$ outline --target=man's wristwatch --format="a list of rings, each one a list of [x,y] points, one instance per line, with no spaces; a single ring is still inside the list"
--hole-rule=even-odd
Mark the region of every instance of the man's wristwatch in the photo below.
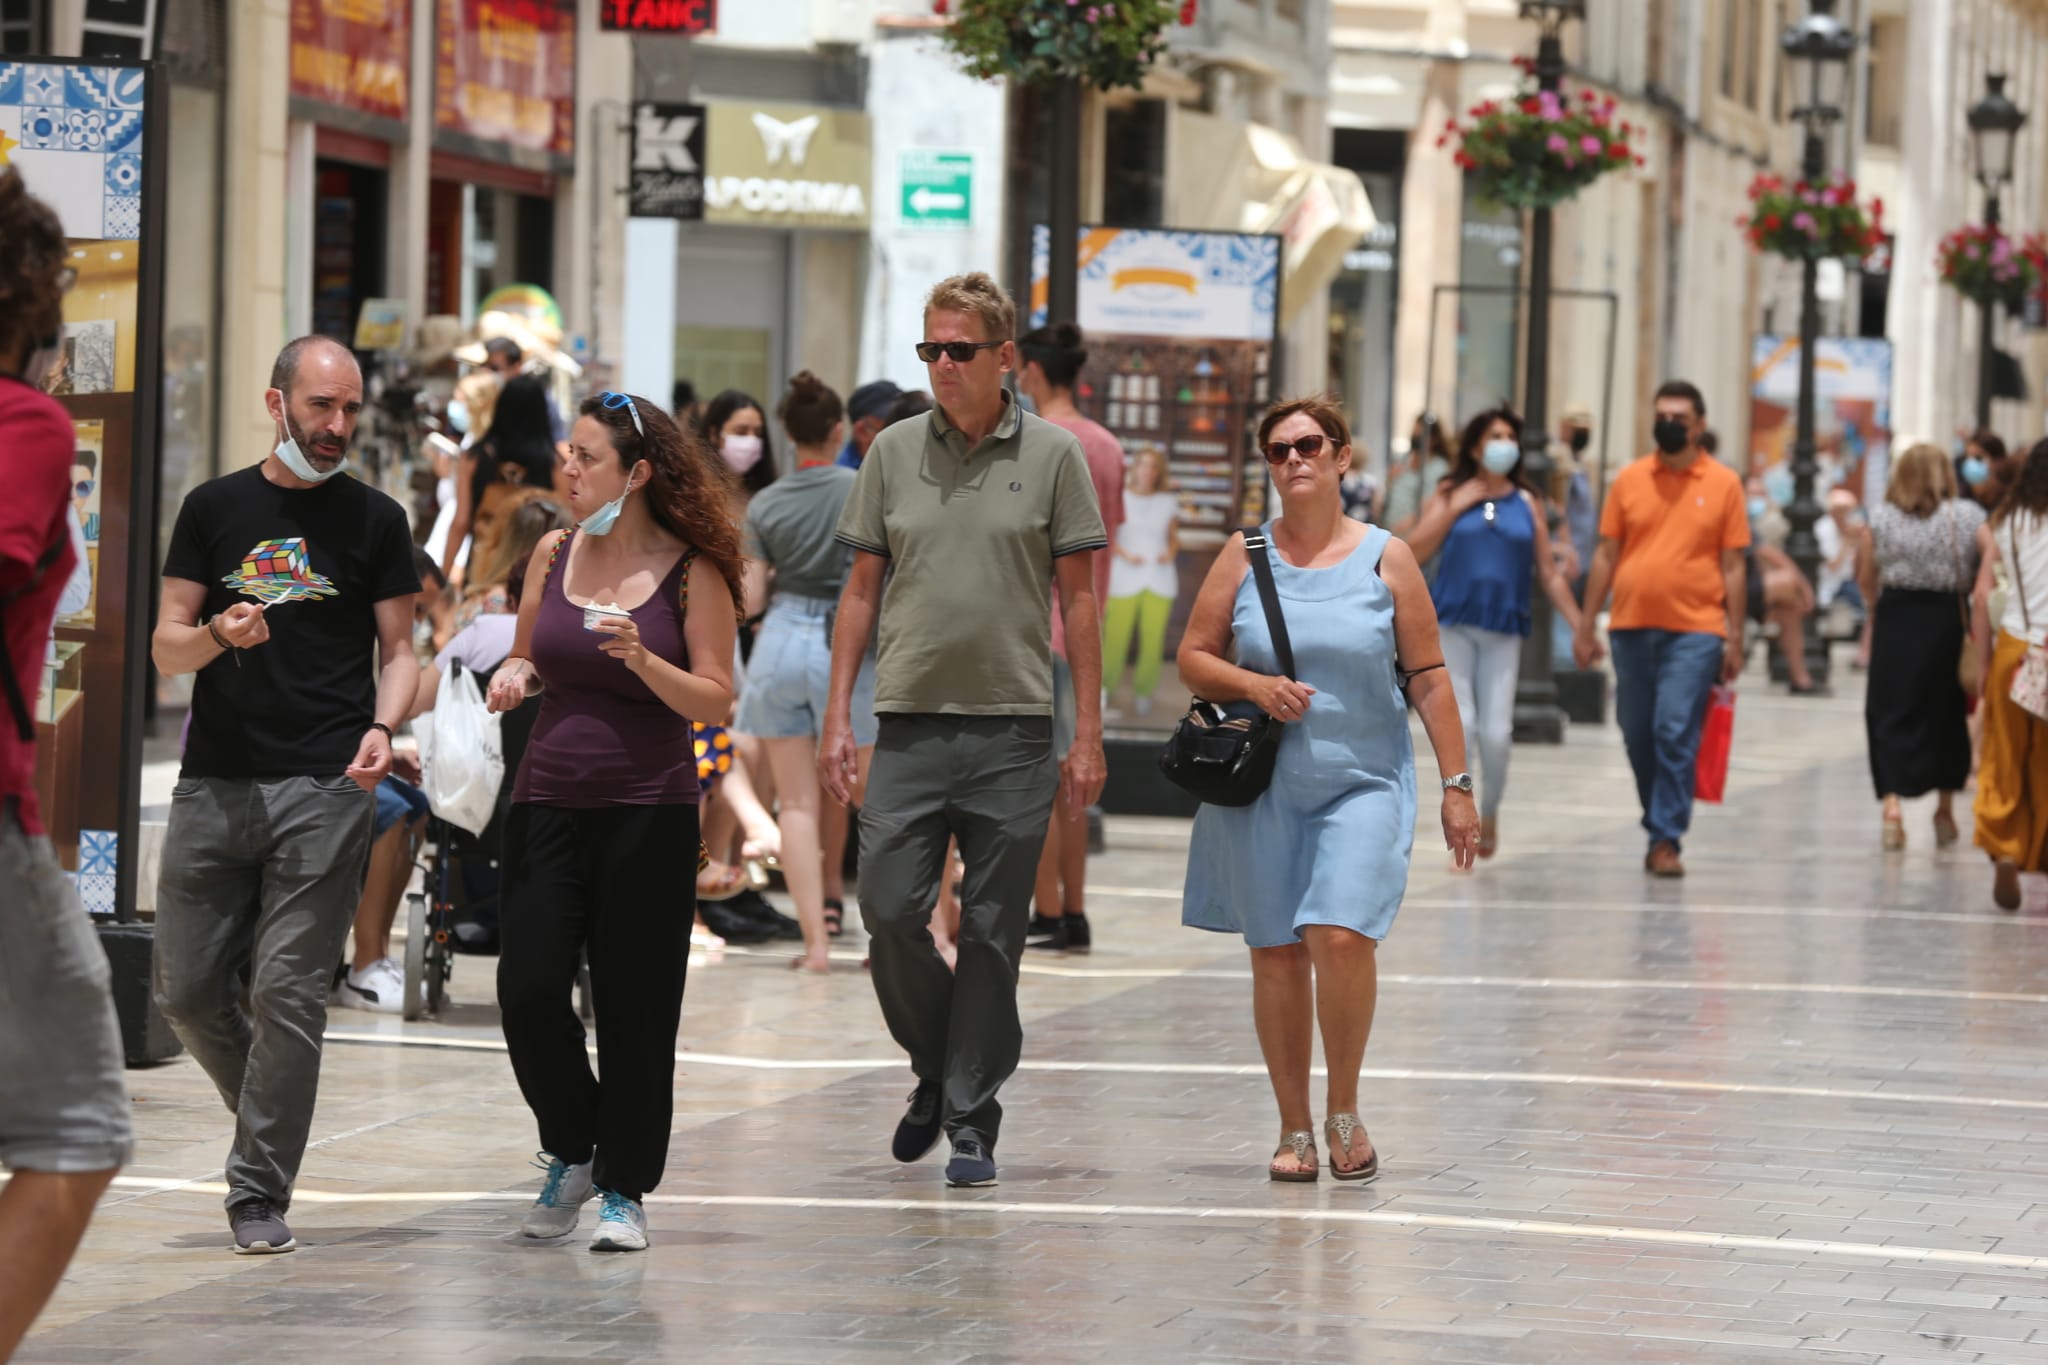
[[[1443,791],[1448,792],[1454,790],[1462,792],[1468,795],[1472,794],[1475,788],[1474,780],[1471,774],[1467,772],[1443,779],[1441,783]]]

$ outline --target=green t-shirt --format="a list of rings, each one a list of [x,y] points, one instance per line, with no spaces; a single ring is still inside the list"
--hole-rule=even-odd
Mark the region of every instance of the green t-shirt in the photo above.
[[[1062,428],[1022,411],[1006,396],[1005,413],[992,434],[973,447],[941,410],[886,428],[870,447],[838,525],[838,539],[854,549],[888,557],[892,571],[881,604],[875,711],[983,715],[1050,715],[1053,702],[1050,624],[1055,560],[1066,555],[1104,550],[1108,542],[1079,440]]]
[[[744,522],[744,553],[774,569],[776,593],[824,599],[838,598],[847,576],[851,553],[836,537],[836,528],[855,481],[853,469],[828,465],[799,469],[758,492],[749,503]]]

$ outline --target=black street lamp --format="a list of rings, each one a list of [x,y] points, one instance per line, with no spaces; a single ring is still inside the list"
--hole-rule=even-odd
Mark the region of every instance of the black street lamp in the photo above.
[[[2001,73],[1987,74],[1987,94],[1966,112],[1975,154],[1977,177],[1986,194],[1985,225],[1996,230],[2000,222],[2000,191],[2012,178],[2016,134],[2028,116],[2003,93],[2007,77]],[[1992,394],[1995,302],[1988,300],[1980,303],[1979,360],[1976,424],[1980,430],[1990,426]]]
[[[1552,273],[1553,213],[1549,206],[1532,209],[1522,443],[1524,475],[1546,507],[1549,503],[1552,469],[1547,409]],[[1540,588],[1532,593],[1531,632],[1524,643],[1513,724],[1517,740],[1561,744],[1565,724],[1554,675],[1551,604]],[[1541,28],[1535,70],[1540,91],[1558,92],[1565,69],[1560,33],[1565,20],[1584,18],[1586,0],[1522,0],[1520,15],[1537,21]]]
[[[1808,64],[1806,102],[1791,112],[1805,127],[1802,180],[1817,187],[1826,172],[1826,127],[1841,119],[1848,60],[1856,44],[1855,34],[1833,16],[1834,0],[1810,0],[1810,14],[1784,31],[1779,47],[1789,60]],[[1793,464],[1794,498],[1788,510],[1789,533],[1785,550],[1817,590],[1822,558],[1814,527],[1823,513],[1815,488],[1817,471],[1815,354],[1819,337],[1817,286],[1818,257],[1808,254],[1802,263],[1798,400]],[[1826,683],[1829,672],[1828,647],[1817,623],[1805,633],[1808,669],[1817,685]]]

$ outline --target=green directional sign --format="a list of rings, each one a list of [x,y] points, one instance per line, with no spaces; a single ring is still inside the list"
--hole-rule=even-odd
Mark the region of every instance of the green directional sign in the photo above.
[[[973,153],[912,150],[901,153],[901,220],[907,227],[966,228],[972,224],[972,191],[974,160]]]

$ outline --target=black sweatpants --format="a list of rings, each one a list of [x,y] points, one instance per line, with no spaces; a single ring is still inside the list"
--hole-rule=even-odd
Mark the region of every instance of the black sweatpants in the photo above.
[[[570,1165],[594,1159],[597,1186],[637,1200],[656,1187],[664,1170],[671,1128],[675,1051],[692,924],[699,825],[696,805],[630,806],[583,809],[516,803],[507,818],[498,995],[510,1057],[522,1094],[537,1119],[541,1148]],[[598,1072],[593,1074],[572,992],[581,956],[587,949],[598,1038]]]

